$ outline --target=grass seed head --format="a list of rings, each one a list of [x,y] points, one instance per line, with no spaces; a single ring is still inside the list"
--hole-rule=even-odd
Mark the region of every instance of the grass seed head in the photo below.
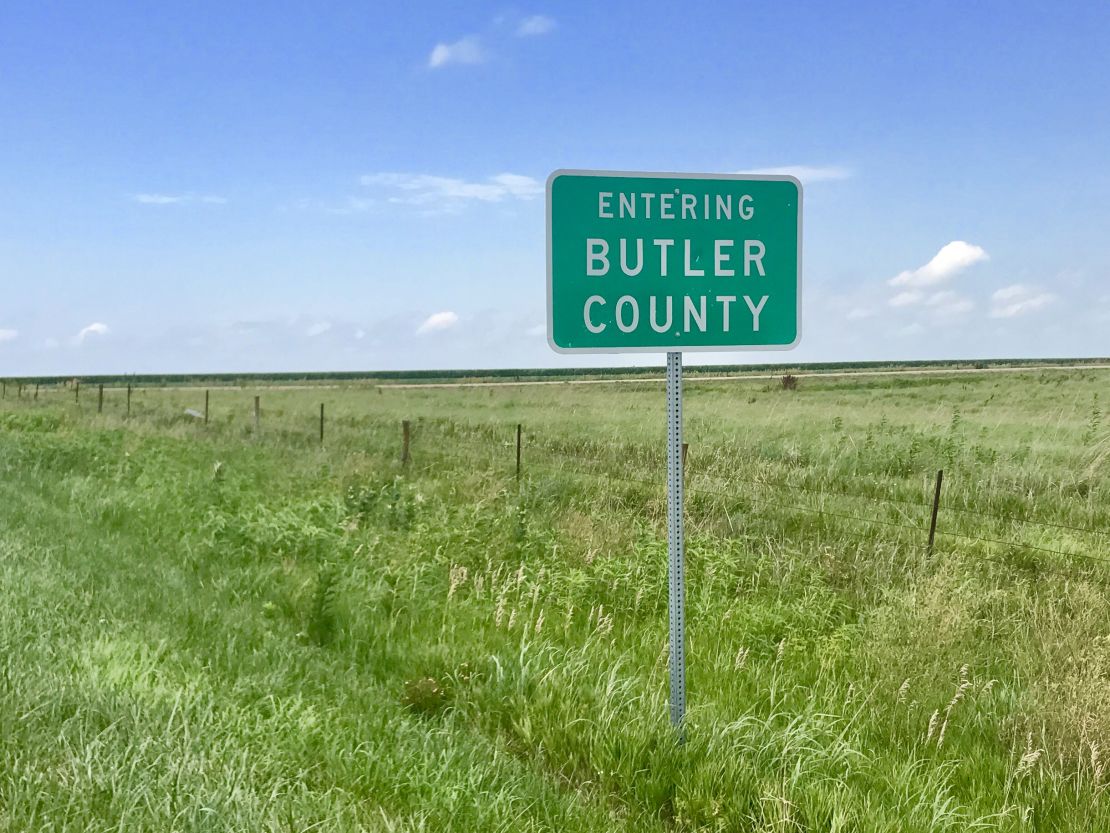
[[[453,565],[450,569],[450,582],[448,594],[448,599],[452,598],[458,589],[467,581],[468,575],[468,569],[463,565]]]
[[[746,647],[741,646],[736,655],[734,662],[734,671],[738,671],[742,670],[746,663],[749,655],[749,651]]]
[[[910,678],[906,678],[897,691],[897,702],[904,703],[906,700],[910,686]]]
[[[932,714],[929,719],[927,732],[925,738],[927,744],[932,738],[937,728],[940,713],[938,708]]]

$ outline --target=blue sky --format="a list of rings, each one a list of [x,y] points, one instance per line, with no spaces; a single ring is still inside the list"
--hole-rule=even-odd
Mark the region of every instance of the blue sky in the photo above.
[[[1110,354],[1110,7],[1103,3],[564,3],[551,5],[307,3],[9,3],[0,12],[0,374],[377,369],[613,364],[619,357],[556,356],[546,344],[543,180],[555,168],[723,172],[783,168],[797,173],[806,185],[802,345],[793,353],[699,354],[693,361],[801,361],[1008,356],[1089,356]]]

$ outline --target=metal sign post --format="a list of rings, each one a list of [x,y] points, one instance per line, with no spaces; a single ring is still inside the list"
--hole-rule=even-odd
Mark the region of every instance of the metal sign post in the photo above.
[[[682,403],[682,352],[668,352],[666,386],[667,419],[668,551],[670,647],[670,715],[672,724],[678,727],[683,721],[686,703],[685,660],[685,589],[684,566],[684,492],[682,450],[683,438]]]

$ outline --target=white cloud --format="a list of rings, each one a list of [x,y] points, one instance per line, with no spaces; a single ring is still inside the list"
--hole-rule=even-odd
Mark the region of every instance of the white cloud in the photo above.
[[[849,320],[862,320],[873,317],[875,314],[873,310],[866,308],[857,307],[847,311],[846,318]]]
[[[332,328],[332,323],[325,321],[315,323],[309,326],[306,331],[306,335],[310,337],[315,337],[323,334],[327,332]]]
[[[516,34],[519,37],[533,36],[546,34],[552,31],[556,25],[554,19],[545,15],[539,14],[524,18],[517,27]]]
[[[903,271],[887,282],[892,286],[923,287],[944,283],[971,265],[990,258],[985,250],[978,246],[961,241],[952,241],[941,248],[929,262],[917,269]]]
[[[900,292],[889,299],[888,304],[893,307],[908,307],[920,304],[927,308],[928,312],[934,321],[941,321],[961,315],[974,309],[975,303],[968,298],[950,290],[928,293],[918,289],[910,289]]]
[[[941,314],[950,315],[956,315],[971,311],[975,307],[975,303],[969,299],[962,298],[949,304],[942,306],[938,310]]]
[[[1028,289],[1020,284],[1014,284],[995,291],[992,295],[992,300],[1006,302],[1018,298],[1028,294]]]
[[[355,331],[354,336],[355,340],[361,340],[365,338],[366,334],[364,330],[360,328]]]
[[[177,204],[185,200],[182,196],[148,193],[134,194],[132,198],[135,202],[143,204],[160,205]]]
[[[376,201],[372,199],[361,198],[357,197],[348,197],[345,203],[339,206],[325,207],[325,211],[329,213],[343,215],[348,215],[360,213],[368,211],[376,205]]]
[[[927,299],[926,304],[930,307],[935,319],[940,319],[956,317],[971,311],[975,307],[975,303],[970,299],[950,291],[945,291],[934,294]]]
[[[82,344],[91,336],[101,337],[106,335],[110,332],[110,328],[106,324],[99,322],[94,322],[80,330],[74,338],[74,343],[78,344]]]
[[[446,330],[453,327],[458,323],[459,317],[454,311],[441,311],[431,315],[420,325],[416,331],[416,335],[422,335],[438,331]]]
[[[19,332],[14,329],[0,329],[0,343],[15,341],[18,338]]]
[[[936,317],[942,318],[956,316],[971,311],[976,306],[972,300],[951,290],[944,290],[931,294],[925,301],[926,306],[930,307]]]
[[[147,193],[140,193],[132,195],[132,201],[147,205],[176,205],[190,203],[215,204],[223,205],[228,202],[227,198],[219,195],[198,195],[190,192],[181,194]]]
[[[527,329],[526,334],[531,337],[536,337],[546,335],[547,331],[547,326],[544,322],[540,324],[537,324]]]
[[[486,61],[486,55],[479,38],[472,35],[463,38],[453,43],[438,43],[433,49],[428,60],[428,68],[435,69],[452,64],[477,64]]]
[[[531,177],[508,173],[504,173],[492,177],[492,181],[505,190],[506,194],[512,197],[523,199],[532,199],[544,194],[544,184]]]
[[[928,297],[925,303],[929,306],[938,306],[950,302],[959,297],[956,292],[949,290],[945,290],[934,293]]]
[[[925,327],[919,322],[914,322],[897,330],[896,334],[900,336],[911,336],[920,334],[925,332]]]
[[[382,188],[395,192],[385,200],[394,204],[411,205],[435,211],[455,211],[469,203],[477,202],[494,203],[510,200],[533,200],[544,194],[544,184],[533,178],[519,174],[503,173],[479,182],[427,174],[377,173],[361,177],[361,183],[366,186]]]
[[[991,318],[1009,318],[1035,311],[1044,307],[1055,301],[1057,296],[1052,293],[1038,291],[1020,284],[1015,284],[1000,289],[994,292],[991,297],[991,309],[989,314]]]
[[[853,175],[850,169],[840,166],[818,166],[794,165],[790,166],[769,167],[744,170],[735,172],[741,174],[787,176],[793,176],[806,185],[817,182],[849,179]]]
[[[369,212],[378,206],[378,201],[370,198],[351,196],[347,196],[344,200],[330,201],[311,199],[301,199],[282,207],[282,210],[293,209],[303,211],[321,212],[332,215],[349,216]]]
[[[899,293],[891,298],[888,303],[893,307],[899,307],[912,305],[918,303],[923,300],[925,296],[922,292],[915,290],[910,290]]]

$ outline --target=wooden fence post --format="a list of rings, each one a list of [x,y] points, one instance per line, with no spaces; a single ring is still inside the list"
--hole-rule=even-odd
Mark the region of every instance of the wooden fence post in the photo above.
[[[126,414],[126,418],[129,419],[131,412],[132,384],[131,386],[130,382],[127,387]]]
[[[98,388],[98,414],[103,413],[104,388],[103,384],[100,384]]]
[[[75,384],[75,402],[79,403],[80,387],[80,383],[78,379]]]
[[[35,386],[34,397],[34,399],[36,402],[39,396],[39,388],[40,386],[37,382]]]
[[[325,403],[320,403],[319,424],[319,440],[321,445],[324,445],[325,425]]]
[[[408,465],[410,458],[410,420],[402,420],[402,452],[401,461],[402,465]]]
[[[254,424],[256,437],[260,432],[260,396],[256,395],[254,398]]]
[[[518,423],[516,427],[516,478],[519,483],[521,473],[522,451],[522,424]]]
[[[689,443],[683,442],[682,444],[681,457],[682,468],[684,473],[686,464],[688,451]]]
[[[206,389],[205,394],[204,419],[204,424],[207,425],[209,421],[209,390]]]
[[[930,555],[933,553],[937,523],[942,484],[943,476],[943,470],[938,470],[936,476],[934,496],[932,507],[930,524],[928,538],[928,546],[927,550]]]

